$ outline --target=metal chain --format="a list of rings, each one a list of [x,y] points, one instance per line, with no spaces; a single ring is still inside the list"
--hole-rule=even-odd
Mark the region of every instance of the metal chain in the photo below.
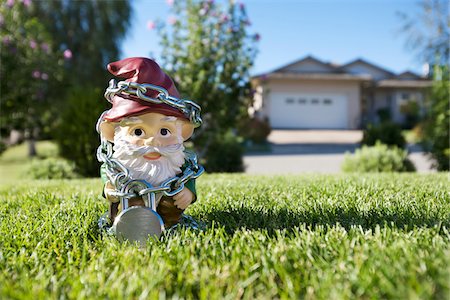
[[[144,101],[156,104],[166,104],[180,110],[190,121],[195,127],[199,127],[202,123],[200,112],[201,112],[201,107],[193,101],[184,99],[179,99],[169,95],[168,91],[162,87],[146,83],[145,84],[141,84],[134,82],[121,81],[117,83],[113,78],[109,83],[109,85],[104,95],[107,100],[112,103],[113,96],[119,93],[122,93],[135,96]],[[156,98],[152,98],[146,95],[147,92],[152,90],[159,93]]]
[[[186,153],[188,165],[182,173],[167,180],[157,187],[153,187],[151,184],[144,180],[139,179],[140,182],[145,182],[144,186],[147,187],[139,189],[135,188],[134,192],[124,193],[122,192],[122,188],[130,183],[130,181],[135,181],[130,177],[129,170],[121,163],[112,157],[113,153],[112,144],[106,140],[102,140],[100,145],[97,150],[97,157],[98,161],[104,163],[106,170],[106,175],[117,191],[111,193],[112,196],[123,198],[130,198],[142,196],[152,193],[161,192],[165,195],[171,197],[182,191],[189,180],[197,178],[203,174],[204,168],[198,164],[196,155],[190,151]]]

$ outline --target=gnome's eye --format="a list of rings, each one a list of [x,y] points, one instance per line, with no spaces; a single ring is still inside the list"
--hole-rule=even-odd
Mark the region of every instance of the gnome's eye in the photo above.
[[[133,130],[133,135],[139,137],[143,136],[145,133],[141,128],[137,128]]]
[[[171,133],[169,129],[165,128],[161,128],[160,130],[160,134],[163,136],[167,137],[170,136]]]

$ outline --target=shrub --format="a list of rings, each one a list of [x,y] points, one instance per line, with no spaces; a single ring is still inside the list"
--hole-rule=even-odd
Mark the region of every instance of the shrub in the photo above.
[[[392,120],[391,116],[391,112],[389,108],[381,108],[377,110],[377,114],[380,122],[382,123],[391,121]]]
[[[42,160],[38,159],[33,160],[30,166],[27,171],[26,176],[35,179],[71,179],[79,177],[75,170],[75,164],[63,159],[59,158],[47,158]]]
[[[379,142],[377,142],[375,146],[371,147],[367,146],[363,146],[361,149],[357,149],[353,155],[347,153],[341,167],[344,172],[408,172],[415,171],[415,168],[411,161],[407,158],[407,151],[394,146],[389,147]]]
[[[372,146],[376,144],[377,141],[379,141],[383,144],[388,145],[392,145],[396,146],[400,148],[404,148],[406,144],[406,140],[402,134],[402,130],[400,126],[392,122],[383,122],[377,125],[369,124],[363,133],[363,138],[361,142],[364,145]]]
[[[267,118],[262,120],[257,118],[253,118],[251,119],[245,119],[240,126],[240,135],[246,139],[254,143],[258,144],[262,144],[266,142],[267,138],[271,131],[271,127]]]
[[[417,101],[413,100],[410,100],[400,106],[400,112],[404,115],[405,119],[404,120],[403,127],[406,129],[411,129],[415,127],[413,126],[416,126],[420,120],[420,107]]]
[[[206,171],[211,172],[242,172],[244,168],[242,157],[244,151],[243,148],[239,142],[238,137],[231,132],[229,132],[222,136],[216,136],[209,147],[207,149],[206,156],[207,158],[204,164]]]
[[[106,109],[107,102],[104,98],[102,92],[99,88],[79,87],[71,90],[68,97],[66,106],[61,115],[56,134],[56,138],[61,156],[75,163],[77,172],[81,175],[94,177],[98,176],[100,165],[95,157],[96,150],[100,143],[99,136],[95,129],[96,122],[102,111]]]

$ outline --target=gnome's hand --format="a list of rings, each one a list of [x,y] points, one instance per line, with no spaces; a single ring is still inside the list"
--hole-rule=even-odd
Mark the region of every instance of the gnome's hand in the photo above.
[[[176,207],[183,210],[187,208],[192,202],[194,198],[194,194],[187,188],[185,187],[182,191],[175,195],[173,198],[175,201],[174,203]]]
[[[111,195],[111,192],[115,192],[115,189],[113,185],[112,185],[110,181],[107,181],[104,188],[104,192],[105,198],[109,201],[114,203],[115,202],[119,202],[119,198],[116,196]]]

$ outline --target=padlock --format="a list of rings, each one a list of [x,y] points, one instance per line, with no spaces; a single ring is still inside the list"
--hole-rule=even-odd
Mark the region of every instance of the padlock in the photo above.
[[[122,241],[127,240],[131,242],[138,242],[142,245],[145,245],[149,237],[159,238],[164,230],[164,224],[162,218],[156,211],[156,207],[155,192],[151,192],[144,194],[143,198],[145,206],[133,206],[129,207],[128,201],[133,194],[145,189],[151,189],[152,187],[148,182],[140,180],[131,180],[125,184],[121,190],[121,194],[125,196],[120,198],[122,210],[116,217],[113,224],[112,229],[118,239]]]

